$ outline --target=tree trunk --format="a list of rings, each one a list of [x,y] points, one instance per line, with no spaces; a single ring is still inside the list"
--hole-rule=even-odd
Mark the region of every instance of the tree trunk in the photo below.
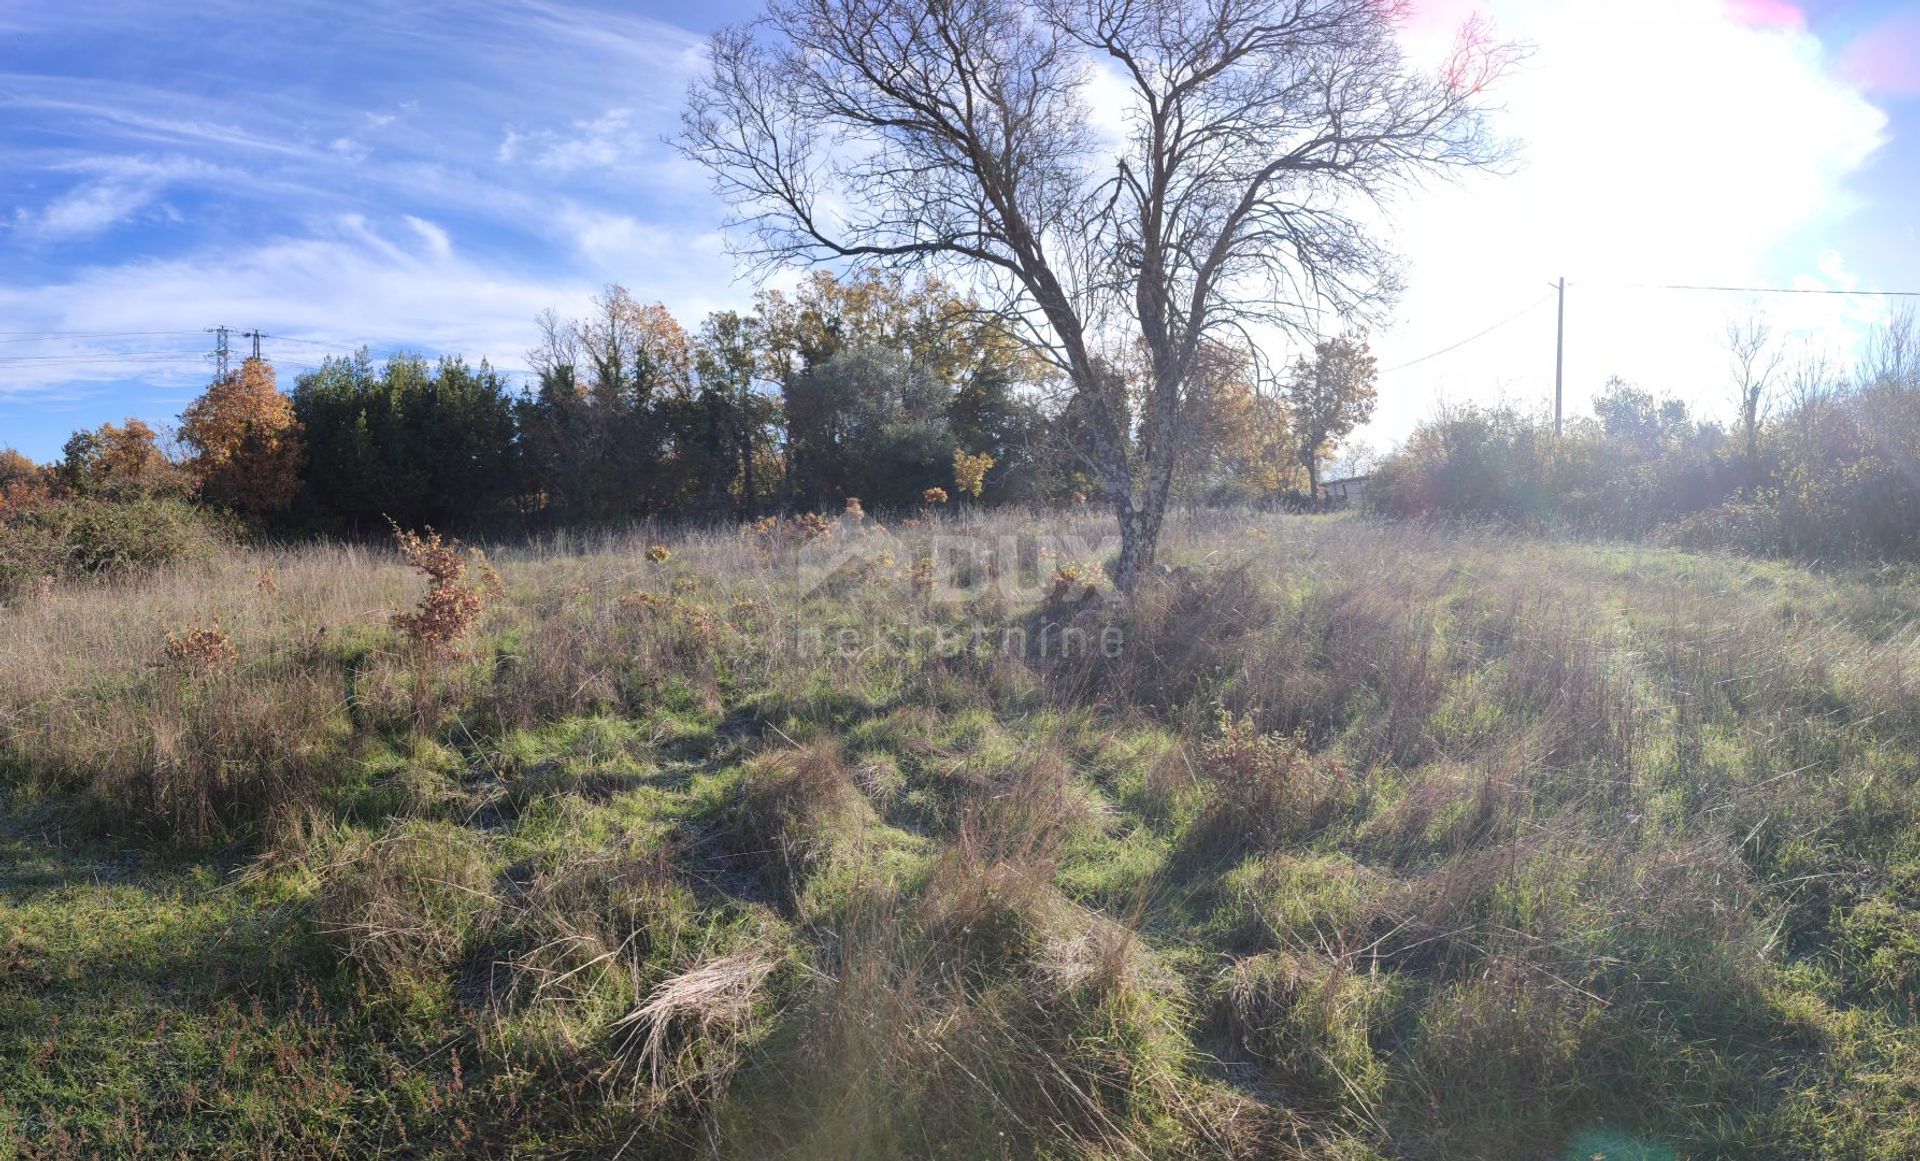
[[[1150,488],[1140,507],[1134,507],[1129,500],[1117,513],[1121,539],[1121,550],[1115,569],[1114,582],[1116,589],[1123,594],[1131,594],[1152,571],[1156,562],[1158,542],[1164,521],[1168,497],[1164,489],[1157,492]]]

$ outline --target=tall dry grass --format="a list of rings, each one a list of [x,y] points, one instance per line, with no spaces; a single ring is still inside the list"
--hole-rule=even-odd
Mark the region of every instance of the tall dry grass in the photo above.
[[[1905,576],[1833,574],[1648,548],[1523,540],[1497,533],[1203,511],[1169,528],[1168,569],[1125,604],[1055,588],[1070,563],[1097,580],[1099,517],[992,511],[883,531],[845,516],[826,540],[847,554],[830,577],[802,573],[820,529],[652,529],[487,547],[505,592],[441,650],[408,649],[391,620],[421,598],[398,553],[340,546],[250,551],[119,587],[72,587],[0,610],[0,766],[14,795],[81,807],[97,829],[180,845],[266,845],[253,875],[303,903],[321,941],[359,977],[450,1011],[486,1093],[473,1110],[500,1148],[591,1151],[598,1134],[641,1134],[664,1154],[1506,1156],[1570,1145],[1595,1124],[1699,1154],[1768,1155],[1762,1137],[1865,1153],[1909,1128],[1882,1070],[1834,1074],[1823,1059],[1903,1044],[1920,965],[1920,807],[1911,755],[1920,738],[1920,590]],[[218,624],[232,664],[168,664],[166,635]],[[962,537],[984,550],[928,584],[920,563]]]

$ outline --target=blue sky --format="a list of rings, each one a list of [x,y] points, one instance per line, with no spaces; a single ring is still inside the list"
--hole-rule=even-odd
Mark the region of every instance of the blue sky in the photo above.
[[[15,1],[0,13],[0,443],[51,459],[72,429],[130,415],[170,421],[207,380],[208,325],[263,329],[284,383],[334,350],[461,352],[519,369],[542,307],[577,313],[599,287],[616,280],[694,323],[706,311],[747,301],[703,177],[665,147],[706,31],[752,12],[749,0],[690,3],[204,3]],[[1714,405],[1719,364],[1713,338],[1729,314],[1762,308],[1794,342],[1841,351],[1884,310],[1872,300],[1738,301],[1632,289],[1630,283],[1670,281],[1920,289],[1920,4],[1901,0],[1428,0],[1407,35],[1416,53],[1476,8],[1537,50],[1506,93],[1509,130],[1523,142],[1524,169],[1515,177],[1435,190],[1393,218],[1410,285],[1397,322],[1376,339],[1388,373],[1372,438],[1387,444],[1442,398],[1537,397],[1553,343],[1546,280],[1571,279],[1569,369],[1576,403],[1613,372]],[[1423,357],[1525,308],[1518,319],[1454,353]]]

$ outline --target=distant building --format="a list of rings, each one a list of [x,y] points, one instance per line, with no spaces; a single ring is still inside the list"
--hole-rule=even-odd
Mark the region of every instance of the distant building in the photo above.
[[[1330,503],[1341,504],[1360,500],[1369,477],[1365,475],[1356,476],[1324,481],[1322,485],[1323,498]]]

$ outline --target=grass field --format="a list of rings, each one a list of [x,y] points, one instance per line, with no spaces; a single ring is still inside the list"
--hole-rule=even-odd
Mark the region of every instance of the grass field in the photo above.
[[[1898,570],[1822,574],[1779,563],[1329,519],[1204,512],[1170,529],[1166,573],[1124,606],[1085,594],[1107,523],[1094,514],[999,514],[882,531],[848,521],[811,543],[790,529],[582,538],[493,551],[504,590],[450,649],[409,646],[388,621],[420,600],[422,583],[389,548],[324,547],[245,553],[122,588],[57,588],[0,613],[0,1157],[205,1156],[1899,1158],[1920,1154],[1920,577]],[[998,563],[954,567],[947,547],[994,544]]]

